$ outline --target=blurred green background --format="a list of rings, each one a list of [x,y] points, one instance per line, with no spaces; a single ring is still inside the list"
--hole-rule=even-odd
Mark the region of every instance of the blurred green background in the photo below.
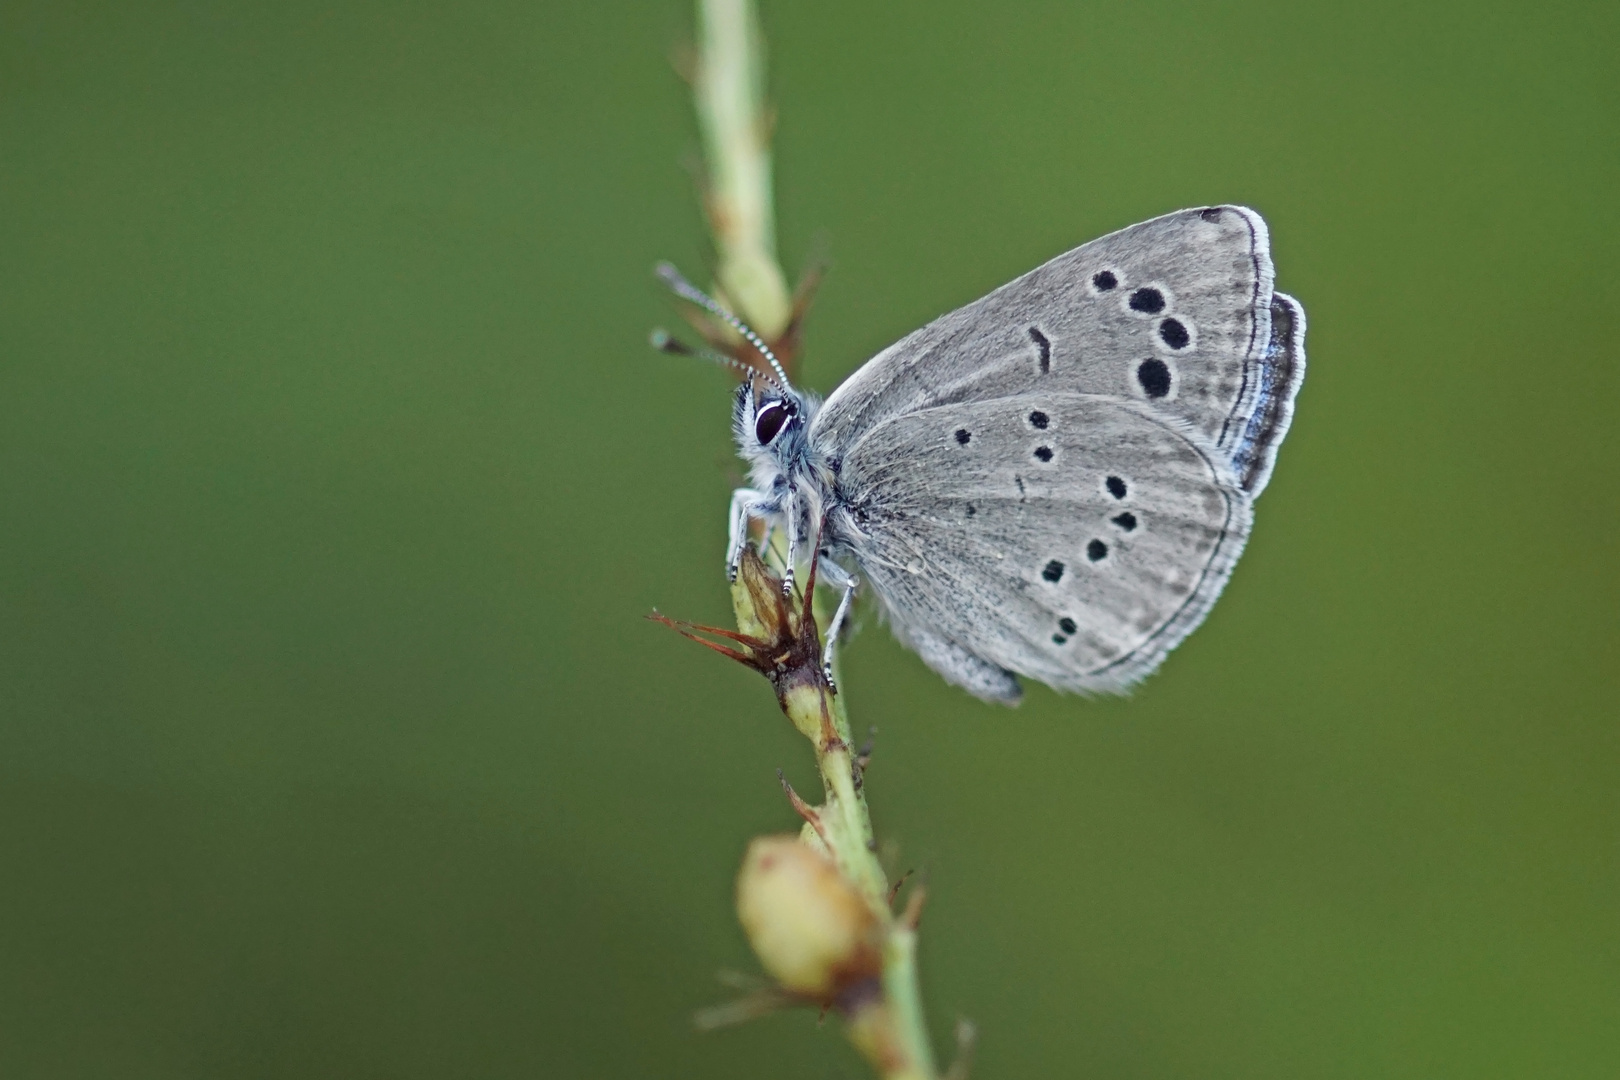
[[[9,1077],[860,1077],[865,1066],[804,1011],[701,1037],[689,1014],[728,995],[713,973],[753,967],[729,903],[744,840],[795,825],[773,769],[815,790],[809,756],[759,679],[641,619],[648,610],[723,621],[723,514],[733,478],[724,372],[648,353],[645,332],[673,315],[649,270],[663,256],[701,274],[708,250],[685,161],[699,148],[688,98],[668,59],[692,30],[686,3],[15,3],[0,5],[0,1074]],[[845,659],[854,723],[881,728],[869,787],[879,831],[930,878],[923,985],[940,1045],[959,1014],[982,1027],[978,1077],[1612,1077],[1620,1073],[1620,436],[1620,8],[1613,4],[859,4],[768,4],[783,257],[794,271],[823,244],[834,263],[810,324],[805,379],[824,390],[890,340],[1082,240],[1172,209],[1227,200],[1255,205],[1271,222],[1281,285],[1308,308],[1310,373],[1248,552],[1213,616],[1132,699],[1085,701],[1034,688],[1017,712],[984,706],[941,683],[870,618]]]

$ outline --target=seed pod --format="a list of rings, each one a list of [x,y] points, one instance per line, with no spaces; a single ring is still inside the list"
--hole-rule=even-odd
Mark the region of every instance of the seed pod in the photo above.
[[[881,972],[881,928],[872,909],[829,860],[789,834],[756,838],[750,845],[737,881],[737,915],[765,971],[787,990],[822,1001],[828,1001],[855,984],[875,977]]]

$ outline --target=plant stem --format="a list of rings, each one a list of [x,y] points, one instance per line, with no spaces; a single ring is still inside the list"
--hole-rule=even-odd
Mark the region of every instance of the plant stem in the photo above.
[[[710,644],[770,676],[785,714],[812,743],[824,788],[821,807],[808,807],[788,788],[789,797],[806,821],[800,839],[824,851],[869,906],[882,932],[882,974],[845,989],[830,1003],[846,1018],[849,1037],[885,1080],[934,1080],[938,1077],[922,1007],[917,974],[917,925],[923,893],[915,887],[903,915],[894,914],[889,883],[879,861],[863,786],[864,762],[856,759],[842,696],[834,693],[822,676],[820,637],[810,602],[797,609],[781,595],[780,581],[749,548],[732,594],[739,635],[717,632],[748,647],[748,653]],[[798,314],[776,256],[763,41],[752,0],[697,0],[700,45],[693,77],[695,103],[703,134],[707,167],[705,205],[718,259],[716,277],[726,303],[769,342],[796,335]]]
[[[883,929],[882,974],[876,986],[862,988],[838,1003],[847,1020],[850,1039],[886,1080],[933,1080],[938,1075],[923,1013],[916,964],[916,923],[923,894],[915,888],[905,913],[896,917],[891,905],[890,886],[875,850],[874,832],[864,792],[863,767],[852,752],[851,731],[841,695],[834,694],[821,675],[819,635],[809,603],[796,612],[780,595],[780,581],[750,549],[731,592],[739,633],[753,642],[757,665],[773,679],[783,712],[813,746],[823,784],[823,803],[818,807],[805,806],[789,789],[797,810],[806,818],[802,840],[825,851],[845,878],[859,890]]]
[[[698,17],[701,39],[694,85],[696,106],[704,138],[707,166],[707,212],[719,259],[717,277],[721,290],[739,314],[767,339],[778,337],[789,324],[793,308],[784,276],[776,259],[769,122],[764,99],[764,47],[752,0],[698,0]]]

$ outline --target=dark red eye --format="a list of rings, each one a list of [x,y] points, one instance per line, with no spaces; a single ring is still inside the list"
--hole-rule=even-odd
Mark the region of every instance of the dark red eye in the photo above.
[[[772,401],[762,406],[756,414],[756,437],[761,445],[769,444],[779,433],[786,423],[791,414],[782,401]]]

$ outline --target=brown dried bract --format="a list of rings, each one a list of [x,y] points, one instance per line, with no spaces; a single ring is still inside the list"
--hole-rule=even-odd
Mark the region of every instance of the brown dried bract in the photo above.
[[[735,588],[743,591],[742,597],[734,594],[740,626],[745,632],[675,620],[656,613],[648,617],[697,642],[763,674],[770,680],[785,710],[788,694],[797,689],[830,690],[822,672],[820,635],[811,607],[815,583],[814,562],[802,593],[796,597],[784,595],[781,581],[751,547],[745,547]],[[700,635],[716,636],[741,647],[735,648]]]

